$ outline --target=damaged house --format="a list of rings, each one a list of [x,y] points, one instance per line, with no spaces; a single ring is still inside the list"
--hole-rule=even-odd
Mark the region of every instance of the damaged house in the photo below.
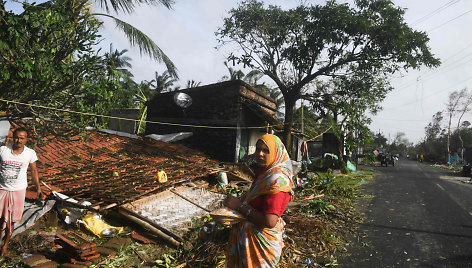
[[[157,123],[147,123],[146,134],[165,134],[183,132],[190,132],[194,134],[181,142],[189,147],[199,150],[221,161],[232,162],[238,162],[247,155],[254,153],[256,140],[264,134],[272,130],[279,130],[283,129],[283,123],[276,118],[276,104],[275,100],[258,91],[243,81],[233,80],[187,89],[159,94],[147,103],[148,109],[147,120]],[[179,100],[182,96],[187,104],[179,106]]]
[[[191,223],[192,218],[202,216],[215,207],[225,197],[224,192],[218,193],[209,191],[215,169],[220,163],[200,152],[178,144],[172,144],[145,138],[130,138],[97,131],[80,131],[56,128],[60,135],[39,131],[39,126],[30,119],[13,125],[13,128],[23,126],[30,130],[35,129],[31,134],[29,146],[34,148],[38,156],[38,171],[43,193],[58,201],[60,206],[71,206],[97,211],[116,210],[127,218],[144,226],[149,230],[177,246],[182,240],[182,235]],[[166,172],[166,180],[161,180],[159,176],[160,171]],[[34,194],[28,191],[26,198],[35,199]],[[84,207],[84,203],[91,204]]]

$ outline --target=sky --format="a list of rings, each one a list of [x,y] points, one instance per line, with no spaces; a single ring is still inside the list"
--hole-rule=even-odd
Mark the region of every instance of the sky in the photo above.
[[[391,75],[391,84],[395,87],[382,104],[383,110],[374,116],[370,129],[376,133],[380,132],[391,141],[398,132],[403,132],[410,142],[417,143],[423,139],[425,126],[429,123],[436,112],[444,110],[450,93],[465,88],[472,90],[472,0],[392,0],[395,5],[406,9],[405,20],[413,29],[427,32],[430,39],[428,44],[435,56],[441,59],[442,65],[434,70],[423,67],[418,71],[412,70]],[[131,24],[151,37],[157,44],[176,65],[180,79],[176,84],[185,88],[187,80],[194,80],[204,85],[218,82],[229,71],[223,64],[232,47],[215,48],[218,44],[214,33],[221,26],[230,9],[236,7],[239,1],[235,0],[175,0],[172,11],[160,6],[140,6],[130,15],[121,13],[116,16]],[[118,50],[129,49],[127,56],[131,57],[132,71],[135,81],[152,80],[156,71],[162,73],[165,69],[163,64],[151,60],[145,56],[140,56],[138,49],[130,47],[127,40],[110,19],[103,18],[104,26],[101,30],[104,39],[102,43],[104,52],[108,51],[110,42]],[[264,2],[289,8],[299,5],[300,0],[271,0]],[[325,4],[323,0],[304,0],[304,4]],[[464,119],[472,121],[472,112]],[[95,5],[95,10],[101,13],[100,7]],[[352,2],[352,0],[337,0],[341,2]],[[242,66],[234,66],[235,69],[243,69]],[[268,78],[268,84],[272,85]]]

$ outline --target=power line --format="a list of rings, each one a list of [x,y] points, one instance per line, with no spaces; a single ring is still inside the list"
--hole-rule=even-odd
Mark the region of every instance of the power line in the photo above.
[[[16,101],[1,99],[0,97],[0,101],[8,103],[11,103],[44,109],[77,114],[88,116],[92,116],[105,118],[112,119],[125,120],[129,121],[142,122],[153,124],[157,124],[177,126],[186,127],[202,128],[215,129],[263,129],[269,127],[273,127],[276,125],[269,125],[256,127],[222,126],[195,125],[164,122],[152,121],[135,119],[104,115],[92,113],[75,111],[67,109],[63,109],[39,105],[24,103]]]
[[[451,6],[459,2],[461,0],[451,0],[442,6],[431,12],[422,17],[414,22],[413,23],[412,25],[416,25],[424,21],[437,14]]]
[[[431,93],[434,93],[427,96],[426,97],[419,100],[416,100],[399,105],[395,107],[386,107],[386,109],[395,109],[406,106],[413,104],[419,101],[422,101],[430,97],[434,96],[437,92],[442,91],[444,91],[448,89],[456,86],[459,84],[472,79],[472,76],[469,77],[453,85],[446,88],[437,90]]]
[[[430,32],[439,28],[463,16],[471,12],[472,12],[472,10],[470,10],[452,19],[441,24],[440,25],[433,28],[427,31],[428,32]]]
[[[430,69],[418,75],[418,77],[424,78],[437,73],[438,72],[465,59],[472,55],[472,53],[470,53],[466,55],[455,61],[448,63],[449,64],[436,69]],[[447,63],[448,62],[466,50],[472,48],[472,42],[471,42],[454,54],[443,61],[443,63]],[[418,81],[417,77],[414,81],[410,81],[406,82],[398,87],[396,91],[397,92],[401,91],[407,88],[414,83]],[[469,62],[467,62],[461,64],[461,65],[467,63]]]

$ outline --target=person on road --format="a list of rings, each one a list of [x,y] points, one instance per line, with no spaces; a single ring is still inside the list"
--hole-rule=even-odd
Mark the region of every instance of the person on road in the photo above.
[[[0,146],[0,215],[1,225],[0,238],[5,235],[4,243],[1,249],[1,256],[7,255],[7,249],[14,227],[14,223],[20,221],[23,213],[26,189],[28,184],[27,181],[27,169],[30,167],[34,185],[36,186],[37,196],[39,197],[41,192],[40,188],[38,172],[36,166],[37,156],[34,150],[25,146],[28,140],[28,131],[24,128],[16,128],[13,133],[13,145]]]
[[[266,134],[259,139],[256,145],[255,159],[259,167],[249,191],[243,196],[239,198],[230,195],[224,200],[224,204],[231,209],[236,210],[245,215],[246,220],[233,225],[226,257],[226,268],[241,267],[275,267],[280,258],[284,244],[282,238],[285,223],[281,217],[293,196],[292,165],[288,154],[281,140],[276,135]]]

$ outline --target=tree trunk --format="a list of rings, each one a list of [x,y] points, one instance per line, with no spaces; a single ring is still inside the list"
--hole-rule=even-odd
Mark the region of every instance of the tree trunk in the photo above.
[[[338,148],[339,158],[338,162],[340,170],[343,172],[348,169],[347,168],[346,162],[345,162],[343,157],[344,153],[344,139],[343,135],[337,135],[339,140],[339,144]]]
[[[460,130],[458,130],[459,137],[461,144],[461,161],[464,162],[464,143],[462,138],[460,134]]]
[[[285,100],[285,114],[284,125],[283,138],[283,142],[291,158],[292,159],[293,159],[293,155],[291,143],[292,139],[291,138],[291,131],[293,124],[293,118],[294,114],[295,102],[292,98],[284,96]]]

